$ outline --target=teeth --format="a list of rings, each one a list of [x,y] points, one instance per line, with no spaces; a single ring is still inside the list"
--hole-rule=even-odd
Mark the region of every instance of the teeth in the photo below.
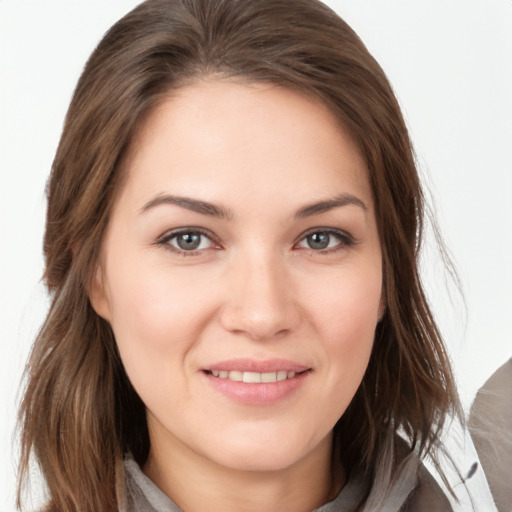
[[[292,371],[282,371],[261,373],[257,372],[226,371],[221,370],[212,370],[211,372],[213,376],[234,381],[249,383],[272,383],[288,379],[295,377],[296,372]]]
[[[267,373],[262,373],[261,376],[261,382],[265,383],[269,383],[276,382],[277,380],[277,376],[276,372],[271,372]]]
[[[261,381],[261,374],[256,372],[244,372],[243,375],[243,382],[250,383],[260,383]]]
[[[236,371],[230,371],[228,377],[229,379],[235,381],[243,381],[243,378],[244,372]]]

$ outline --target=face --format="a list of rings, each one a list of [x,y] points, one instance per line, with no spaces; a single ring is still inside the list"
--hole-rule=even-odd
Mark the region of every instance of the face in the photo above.
[[[184,88],[161,104],[145,122],[131,148],[122,171],[127,174],[115,204],[102,249],[102,257],[91,292],[91,301],[97,312],[111,323],[126,372],[146,406],[152,447],[166,445],[230,468],[266,470],[286,468],[331,444],[331,430],[352,399],[366,369],[381,308],[381,253],[366,166],[354,143],[323,104],[289,90],[267,85],[242,85],[211,80]]]

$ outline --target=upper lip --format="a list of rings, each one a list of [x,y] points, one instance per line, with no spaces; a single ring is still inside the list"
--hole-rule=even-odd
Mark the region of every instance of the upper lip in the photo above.
[[[272,358],[274,359],[259,360],[244,358],[238,358],[217,362],[202,369],[205,371],[233,371],[250,372],[265,373],[281,371],[292,371],[298,373],[311,369],[310,367],[293,361],[282,359]]]

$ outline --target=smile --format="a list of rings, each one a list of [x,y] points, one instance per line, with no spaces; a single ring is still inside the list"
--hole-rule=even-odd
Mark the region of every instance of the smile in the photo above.
[[[279,359],[273,359],[264,361],[251,359],[234,359],[216,363],[202,370],[202,373],[211,387],[228,399],[244,405],[269,405],[274,404],[291,396],[304,386],[314,368],[296,362]]]
[[[213,370],[209,373],[215,377],[222,379],[226,379],[237,382],[252,383],[273,383],[289,379],[294,378],[297,373],[303,373],[301,372],[289,371],[283,370],[279,371],[262,373],[250,371],[243,371]]]

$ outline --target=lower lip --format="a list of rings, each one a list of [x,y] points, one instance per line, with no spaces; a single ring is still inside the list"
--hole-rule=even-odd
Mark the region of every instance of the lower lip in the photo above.
[[[295,392],[305,381],[308,377],[310,371],[305,371],[290,378],[280,381],[269,383],[246,383],[223,378],[215,377],[209,373],[202,373],[213,387],[222,394],[240,403],[248,405],[270,405],[286,398]]]

